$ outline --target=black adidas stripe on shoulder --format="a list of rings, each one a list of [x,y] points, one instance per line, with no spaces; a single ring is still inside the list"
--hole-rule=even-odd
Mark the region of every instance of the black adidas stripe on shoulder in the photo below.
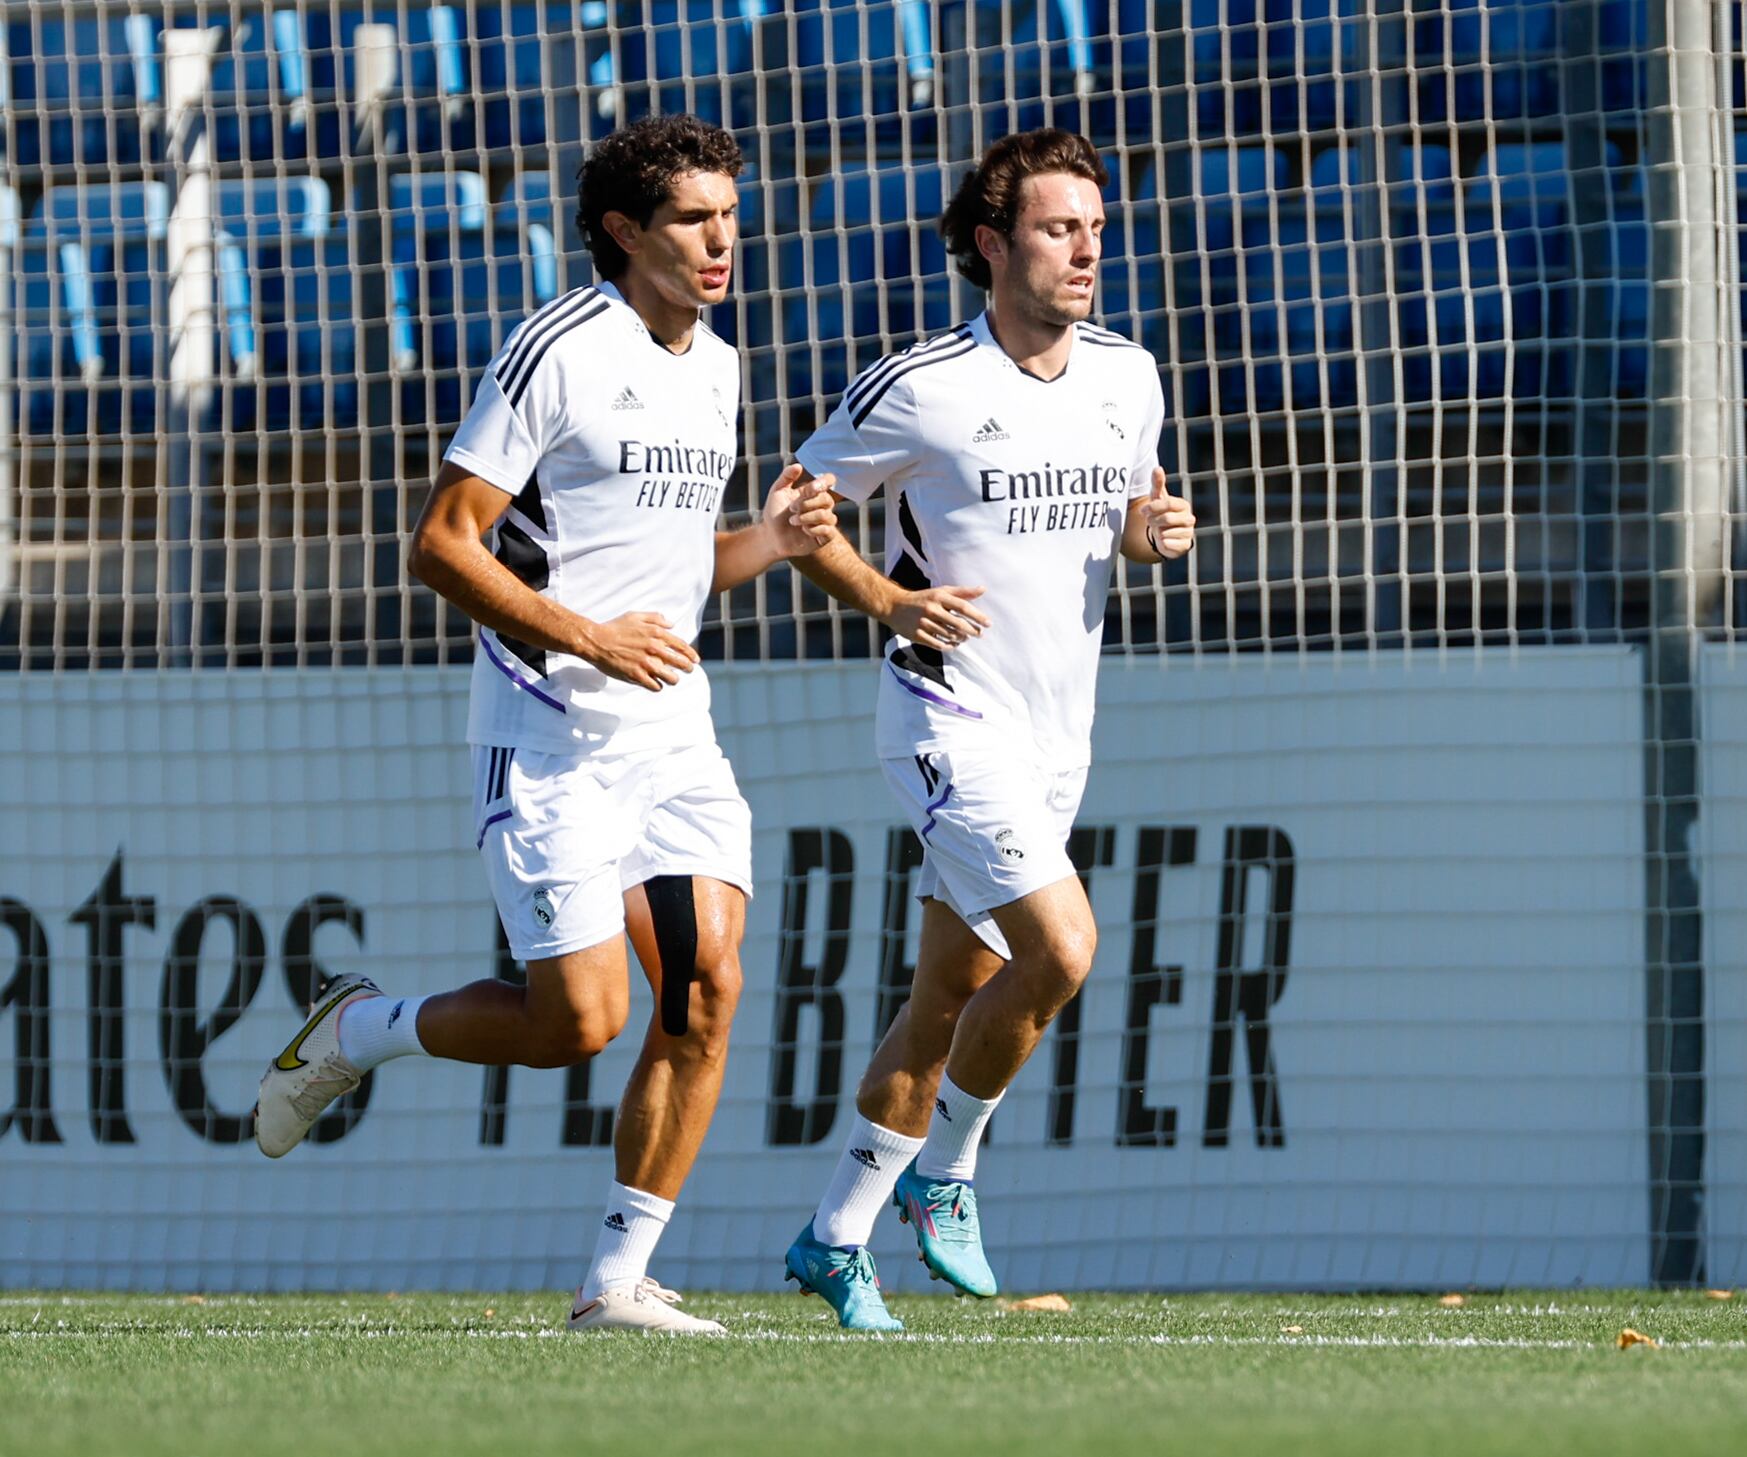
[[[852,410],[856,408],[866,394],[905,362],[958,340],[972,337],[968,323],[930,340],[920,341],[894,354],[887,356],[867,370],[851,384],[843,397]]]
[[[512,408],[518,405],[541,360],[556,339],[579,325],[599,316],[610,308],[610,301],[591,287],[583,287],[547,306],[527,320],[520,335],[505,352],[496,370],[496,377]]]
[[[496,366],[502,378],[507,378],[514,373],[515,366],[524,357],[532,336],[556,315],[568,312],[599,297],[598,290],[591,286],[586,285],[573,290],[542,306],[524,320],[511,332]]]
[[[1148,352],[1144,347],[1135,341],[1105,328],[1082,321],[1077,327],[1079,336],[1089,343],[1106,347],[1118,347],[1135,349],[1144,353]]]
[[[853,405],[852,423],[859,428],[892,386],[901,378],[918,370],[964,356],[980,347],[968,329],[948,347],[922,352],[912,356],[886,375],[876,387],[864,392],[859,405]]]

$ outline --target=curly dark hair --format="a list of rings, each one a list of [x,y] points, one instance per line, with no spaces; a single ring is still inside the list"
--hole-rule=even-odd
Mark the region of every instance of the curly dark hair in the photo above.
[[[646,226],[657,207],[669,197],[676,179],[690,172],[713,172],[736,178],[744,166],[740,148],[728,132],[691,114],[648,116],[602,139],[587,155],[578,172],[579,195],[576,221],[600,277],[610,282],[624,274],[630,260],[604,227],[605,213],[615,210]]]
[[[1028,177],[1051,174],[1066,174],[1091,180],[1102,189],[1109,184],[1109,174],[1091,142],[1084,136],[1057,128],[1043,128],[1007,136],[990,146],[974,170],[962,181],[940,220],[939,231],[961,274],[984,292],[992,287],[992,269],[976,247],[976,228],[985,224],[1010,239],[1016,223],[1022,182]]]

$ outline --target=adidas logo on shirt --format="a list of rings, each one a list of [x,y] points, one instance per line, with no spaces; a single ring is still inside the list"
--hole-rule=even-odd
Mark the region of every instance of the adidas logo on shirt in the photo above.
[[[877,1158],[872,1150],[864,1148],[850,1148],[850,1154],[855,1160],[872,1171],[878,1172],[880,1168]]]
[[[988,443],[1010,439],[1009,434],[1003,430],[994,418],[990,417],[972,437],[972,443]]]
[[[604,1222],[606,1228],[619,1232],[626,1232],[628,1227],[622,1213],[614,1212],[608,1215]]]
[[[611,409],[616,411],[625,410],[640,410],[644,408],[643,403],[628,385],[613,401]]]

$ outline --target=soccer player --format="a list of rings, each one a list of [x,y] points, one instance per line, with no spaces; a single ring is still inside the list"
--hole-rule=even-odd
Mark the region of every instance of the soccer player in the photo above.
[[[798,466],[783,472],[755,526],[724,534],[715,521],[737,455],[738,355],[698,318],[729,291],[741,153],[728,133],[688,115],[646,119],[599,142],[581,169],[579,222],[601,280],[543,307],[510,335],[449,447],[412,541],[411,570],[480,624],[469,716],[477,842],[510,948],[528,966],[525,988],[490,979],[430,997],[388,997],[359,975],[339,980],[263,1078],[256,1113],[256,1141],[273,1158],[295,1147],[328,1104],[389,1058],[418,1054],[484,1064],[561,1067],[598,1054],[628,1020],[626,928],[658,1002],[615,1122],[616,1176],[569,1326],[719,1334],[721,1327],[674,1309],[678,1297],[647,1276],[648,1263],[716,1108],[741,979],[738,956],[750,883],[750,814],[713,732],[708,684],[693,645],[706,599],[829,537],[832,502],[826,490],[797,487]]]
[[[1087,774],[1099,650],[1115,554],[1152,564],[1190,551],[1195,521],[1188,502],[1168,494],[1156,454],[1165,414],[1156,360],[1129,340],[1089,322],[1105,215],[1100,193],[1109,175],[1085,137],[1046,128],[999,140],[957,191],[939,225],[961,273],[991,295],[989,310],[955,330],[880,361],[852,383],[832,417],[797,453],[808,474],[855,502],[886,485],[887,575],[874,571],[840,534],[799,566],[814,582],[893,629],[877,692],[876,747],[885,775],[923,842],[921,943],[911,996],[871,1060],[837,1169],[811,1222],[786,1253],[787,1277],[827,1297],[845,1329],[895,1329],[865,1247],[880,1207],[891,1198],[915,1231],[926,1267],[966,1295],[993,1296],[997,1286],[982,1249],[973,1179],[980,1138],[1004,1091],[1090,970],[1097,936],[1091,909],[1065,849]]]

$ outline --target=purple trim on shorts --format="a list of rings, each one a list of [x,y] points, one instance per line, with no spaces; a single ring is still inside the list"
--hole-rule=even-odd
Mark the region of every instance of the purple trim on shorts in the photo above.
[[[952,794],[953,786],[949,783],[944,792],[933,802],[925,808],[930,817],[927,823],[919,833],[925,839],[936,825],[935,814],[946,802]]]
[[[495,824],[512,816],[512,810],[503,810],[489,817],[481,826],[476,844],[476,849],[482,849],[486,832]]]
[[[897,669],[888,661],[887,665],[893,673],[895,681],[911,694],[960,716],[975,720],[983,720],[983,715],[979,712],[971,710],[933,692],[913,685],[900,676]]]
[[[537,700],[558,711],[562,714],[568,712],[563,704],[536,688],[516,674],[491,648],[489,642],[482,633],[480,640],[480,644],[489,659],[510,681]]]

